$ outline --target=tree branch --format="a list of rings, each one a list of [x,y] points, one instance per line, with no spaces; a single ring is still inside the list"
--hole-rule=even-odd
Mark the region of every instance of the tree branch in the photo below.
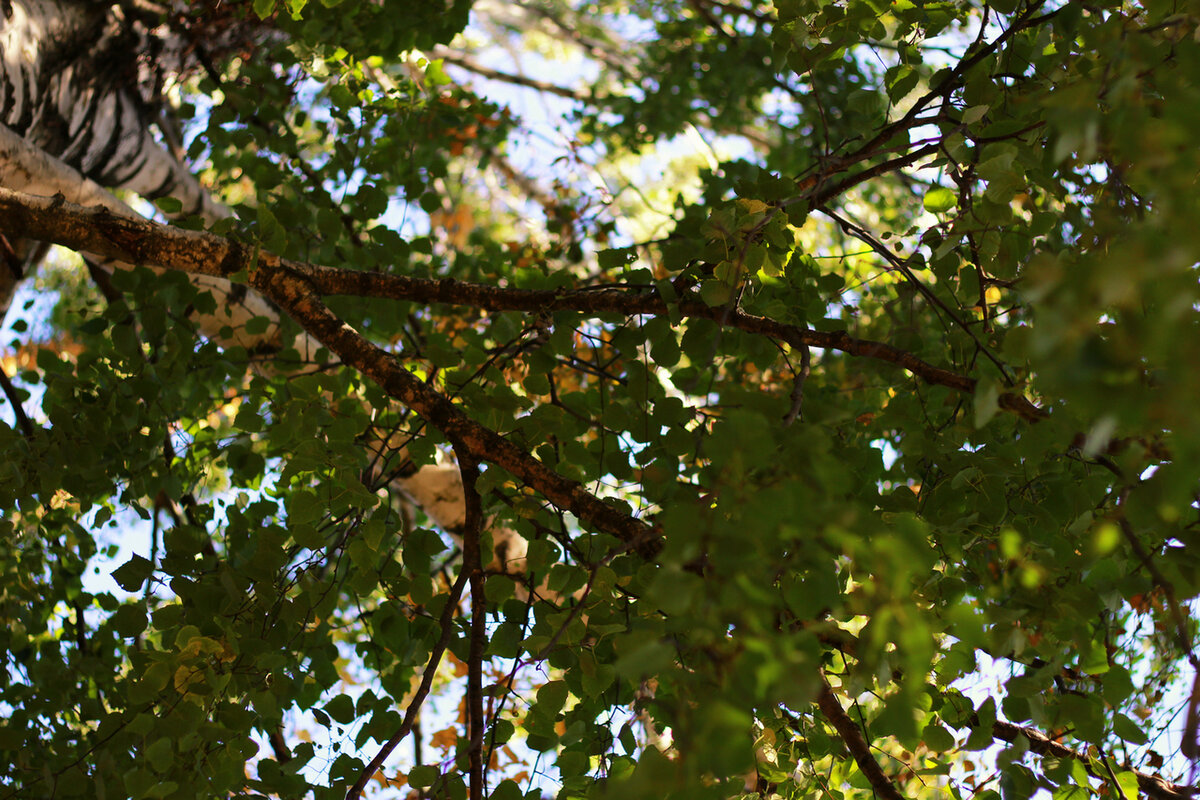
[[[429,56],[491,80],[496,80],[532,89],[565,98],[582,102],[588,101],[589,97],[587,93],[567,88],[522,75],[498,70],[479,64],[462,55],[456,54],[444,48],[436,48]]]
[[[430,690],[441,659],[452,638],[453,630],[452,621],[469,576],[467,570],[463,569],[451,588],[439,620],[441,634],[431,653],[424,670],[421,681],[409,704],[400,728],[382,747],[361,773],[359,777],[347,793],[346,800],[357,800],[368,783],[394,749],[399,745],[412,729],[425,699]]]
[[[421,381],[404,367],[389,353],[371,343],[327,308],[310,285],[272,258],[274,264],[262,263],[251,273],[251,285],[276,302],[307,331],[339,357],[344,364],[357,368],[383,388],[391,396],[412,409],[477,460],[499,466],[538,491],[557,507],[602,531],[612,534],[644,557],[652,557],[659,549],[658,536],[650,526],[599,499],[580,484],[559,474],[510,441],[472,419],[448,399]],[[232,258],[246,258],[250,253],[244,252]]]
[[[1106,777],[1093,772],[1093,759],[1089,756],[1072,749],[1031,728],[1003,721],[995,721],[992,727],[992,737],[1011,743],[1016,741],[1018,737],[1023,736],[1029,741],[1029,750],[1039,755],[1079,761],[1090,774],[1098,778]],[[1154,775],[1130,769],[1136,775],[1140,791],[1157,800],[1186,800],[1200,795],[1200,790],[1176,784]]]
[[[856,724],[847,715],[826,681],[822,677],[822,685],[817,701],[819,708],[835,729],[875,791],[876,795],[887,800],[904,800],[903,796],[871,755],[869,744]]]
[[[0,365],[0,387],[13,409],[14,419],[26,438],[31,438],[35,432],[35,428],[26,414],[15,387],[2,367]]]
[[[482,670],[487,642],[486,633],[486,600],[484,592],[484,569],[481,554],[481,532],[483,521],[480,497],[476,488],[476,482],[479,473],[478,466],[466,447],[455,446],[462,478],[466,511],[466,516],[463,533],[463,572],[469,575],[471,607],[467,692],[466,696],[469,773],[469,800],[483,800],[486,790],[484,778],[483,745],[485,722],[483,709]]]
[[[977,380],[931,364],[887,343],[854,338],[845,331],[817,331],[687,298],[671,305],[655,293],[635,292],[620,287],[553,290],[509,289],[444,279],[435,281],[381,273],[320,266],[284,259],[264,251],[259,252],[210,233],[186,230],[116,214],[103,208],[86,208],[55,198],[37,197],[0,188],[0,230],[130,262],[226,279],[240,272],[254,273],[260,281],[269,275],[293,275],[293,287],[303,286],[296,294],[349,295],[419,302],[463,305],[493,311],[608,313],[668,316],[673,307],[681,316],[706,319],[752,333],[774,338],[798,348],[809,346],[884,361],[906,369],[928,383],[973,395]],[[999,396],[999,406],[1031,422],[1049,415],[1018,393],[1008,392]],[[341,336],[340,319],[328,335]],[[376,348],[372,359],[391,357]],[[405,381],[415,381],[405,370]]]

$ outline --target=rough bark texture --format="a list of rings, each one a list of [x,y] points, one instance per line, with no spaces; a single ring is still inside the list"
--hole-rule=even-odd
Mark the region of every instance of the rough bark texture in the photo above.
[[[632,291],[619,288],[570,290],[526,290],[501,288],[449,280],[424,280],[389,274],[324,267],[283,259],[264,251],[255,251],[212,234],[163,226],[132,217],[114,215],[101,208],[87,209],[46,198],[23,198],[12,193],[0,193],[0,211],[10,214],[8,230],[124,261],[224,279],[242,271],[266,274],[287,274],[315,295],[352,295],[430,303],[448,303],[495,311],[509,310],[539,313],[570,311],[596,315],[605,314],[669,316],[673,311],[683,317],[704,318],[752,333],[768,336],[796,347],[815,347],[888,362],[906,369],[931,384],[973,395],[977,380],[928,363],[887,343],[854,338],[844,331],[817,331],[687,299],[669,303],[656,292]],[[1045,417],[1045,413],[1019,394],[1002,393],[999,406],[1033,422]]]

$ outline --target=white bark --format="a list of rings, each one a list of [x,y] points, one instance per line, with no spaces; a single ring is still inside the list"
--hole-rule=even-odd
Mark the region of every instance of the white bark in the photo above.
[[[0,125],[0,185],[13,190],[41,196],[61,195],[68,201],[89,206],[102,206],[117,214],[134,217],[140,215],[106,189],[60,160],[35,147],[6,127]],[[196,322],[206,337],[225,346],[240,345],[249,348],[279,346],[278,313],[262,298],[254,293],[234,292],[228,281],[206,276],[193,276],[192,280],[201,290],[210,290],[219,301],[216,315],[197,317]],[[273,320],[266,333],[257,336],[246,333],[245,324],[255,316],[265,316]],[[101,259],[96,259],[105,269],[129,269],[133,265]],[[207,205],[213,213],[220,213],[221,207],[211,202]],[[233,331],[231,336],[221,335],[226,327]]]

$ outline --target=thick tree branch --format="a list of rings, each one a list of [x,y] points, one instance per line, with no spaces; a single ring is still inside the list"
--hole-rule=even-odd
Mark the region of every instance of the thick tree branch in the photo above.
[[[534,313],[569,311],[591,314],[613,313],[627,316],[644,315],[667,316],[671,306],[656,293],[634,292],[621,287],[553,290],[508,289],[448,280],[432,281],[392,275],[323,267],[306,267],[305,275],[325,295],[345,294],[421,302],[464,305],[491,311],[520,311]],[[844,331],[817,331],[722,307],[711,307],[699,300],[683,299],[674,306],[682,317],[706,319],[748,332],[772,337],[799,348],[806,345],[889,362],[907,369],[928,382],[968,393],[974,392],[975,379],[937,367],[886,343],[853,338]],[[1040,418],[1044,414],[1030,406],[1029,414]],[[1021,404],[1014,402],[1011,410],[1019,408]]]
[[[92,212],[99,216],[119,216],[140,219],[133,210],[98,183],[85,177],[72,167],[35,146],[5,126],[0,125],[0,186],[29,193],[21,196],[53,195],[57,202],[88,204]],[[192,280],[202,289],[211,290],[223,306],[217,314],[202,317],[199,324],[207,337],[223,344],[239,344],[249,347],[265,338],[240,336],[236,332],[246,320],[269,309],[259,296],[247,296],[243,289],[231,292],[228,284],[203,278]],[[93,250],[77,248],[81,251],[112,260],[103,265],[106,269],[124,269],[135,263],[123,257],[118,250]],[[210,219],[220,217],[225,211],[214,202],[197,200]],[[225,340],[220,334],[227,327],[236,330],[232,341]],[[37,236],[31,228],[29,233],[17,236],[45,242],[49,240]],[[8,298],[0,296],[0,315],[6,310]]]
[[[608,313],[667,316],[673,307],[681,316],[706,319],[751,333],[772,337],[798,348],[806,346],[844,352],[850,355],[886,361],[909,371],[926,382],[973,395],[977,380],[933,365],[887,343],[854,338],[844,331],[817,331],[686,298],[672,305],[655,293],[635,292],[621,288],[553,290],[508,289],[443,279],[435,281],[388,274],[319,266],[283,259],[266,252],[259,252],[206,232],[189,231],[115,214],[103,208],[86,208],[55,198],[43,198],[0,189],[0,230],[130,262],[224,278],[246,271],[260,276],[287,273],[308,286],[321,295],[353,295],[427,303],[443,303],[470,306],[491,311]],[[1015,392],[1000,395],[999,406],[1031,422],[1045,418],[1048,414]]]
[[[307,331],[339,357],[343,363],[356,368],[380,385],[388,394],[413,410],[477,460],[499,466],[538,491],[557,507],[602,531],[612,534],[641,555],[650,557],[659,550],[658,536],[647,524],[602,501],[577,482],[559,474],[507,439],[473,420],[450,400],[427,385],[406,369],[389,353],[372,344],[328,309],[309,285],[293,272],[279,266],[276,258],[274,266],[263,262],[251,275],[251,285],[276,302]],[[240,247],[242,258],[250,254]]]

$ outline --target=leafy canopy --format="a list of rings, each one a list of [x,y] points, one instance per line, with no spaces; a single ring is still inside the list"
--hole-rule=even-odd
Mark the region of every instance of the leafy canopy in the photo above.
[[[266,295],[287,314],[245,322],[254,347],[196,333],[226,302],[161,260],[112,274],[103,294],[68,260],[42,270],[60,300],[52,313],[12,314],[3,364],[11,392],[0,434],[0,796],[164,797],[405,795],[431,797],[1004,797],[1167,796],[1197,748],[1193,601],[1200,589],[1195,501],[1200,460],[1197,194],[1200,76],[1199,3],[553,1],[514,5],[350,0],[252,0],[221,19],[256,47],[183,72],[169,95],[190,124],[189,163],[236,215],[212,228],[245,258],[206,266]],[[412,500],[418,477],[457,475],[465,485],[453,524]],[[533,66],[526,75],[495,55],[507,48]],[[183,233],[149,225],[144,241]]]

